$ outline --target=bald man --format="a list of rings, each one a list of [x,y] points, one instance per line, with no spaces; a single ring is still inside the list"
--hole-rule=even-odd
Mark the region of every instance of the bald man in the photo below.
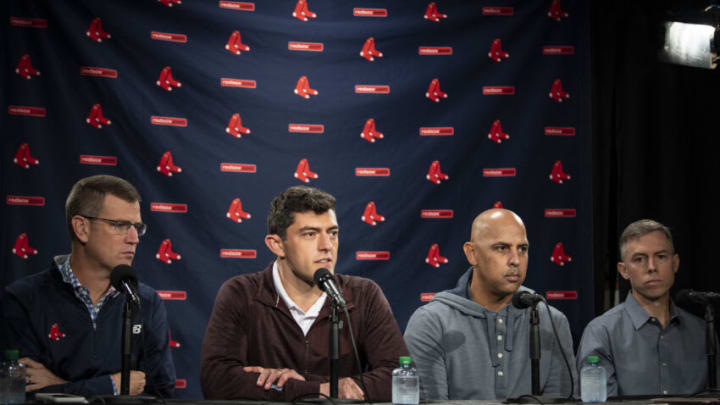
[[[514,212],[503,209],[492,209],[479,214],[472,223],[470,241],[464,243],[463,250],[471,267],[462,275],[455,288],[436,294],[432,301],[416,310],[409,321],[405,334],[406,343],[419,372],[423,398],[430,400],[500,400],[531,394],[531,370],[529,354],[530,309],[518,309],[511,305],[512,295],[519,290],[532,291],[522,285],[526,277],[529,244],[523,222]],[[574,365],[572,340],[567,318],[555,308],[538,305],[540,320],[541,350],[540,373],[540,386],[544,396],[568,396],[571,391],[571,381],[576,379],[574,367],[569,372],[560,350],[565,352],[569,364]],[[550,316],[554,321],[560,338],[559,342],[554,339]]]

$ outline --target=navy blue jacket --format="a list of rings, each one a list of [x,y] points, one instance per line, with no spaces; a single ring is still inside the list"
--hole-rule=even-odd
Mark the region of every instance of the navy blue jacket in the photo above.
[[[125,296],[120,294],[108,298],[99,312],[94,326],[87,308],[75,295],[72,286],[62,280],[62,276],[53,262],[50,269],[16,281],[7,287],[0,303],[2,318],[2,347],[20,349],[20,357],[29,357],[43,364],[56,375],[70,383],[43,388],[42,392],[65,392],[89,397],[97,395],[113,395],[113,389],[109,375],[121,371],[121,353],[122,325]],[[141,300],[141,314],[135,314],[132,325],[142,325],[142,333],[133,335],[133,351],[131,369],[144,371],[146,375],[145,393],[167,398],[173,395],[176,374],[169,346],[169,329],[165,307],[158,294],[147,285],[140,283],[138,289]]]

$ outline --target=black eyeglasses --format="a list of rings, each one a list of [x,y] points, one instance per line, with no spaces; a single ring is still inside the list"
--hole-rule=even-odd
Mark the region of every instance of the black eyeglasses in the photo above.
[[[129,231],[130,227],[134,227],[136,230],[139,237],[145,234],[147,230],[147,225],[141,222],[135,223],[128,221],[119,220],[115,220],[104,218],[82,215],[78,215],[91,220],[100,220],[108,223],[116,234],[125,234]]]

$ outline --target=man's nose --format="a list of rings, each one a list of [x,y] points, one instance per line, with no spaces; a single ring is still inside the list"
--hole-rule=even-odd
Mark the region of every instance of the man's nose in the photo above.
[[[319,236],[318,243],[318,249],[323,251],[332,249],[332,242],[329,234],[327,233],[322,232]]]
[[[519,266],[520,262],[520,253],[517,248],[511,248],[510,252],[511,251],[509,259],[509,264],[513,266]]]
[[[127,232],[126,237],[126,242],[132,244],[138,244],[139,242],[139,237],[137,229],[133,226],[130,226],[130,227]]]

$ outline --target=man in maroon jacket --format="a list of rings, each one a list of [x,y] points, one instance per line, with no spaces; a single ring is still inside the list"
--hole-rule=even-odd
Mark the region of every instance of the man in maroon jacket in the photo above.
[[[262,399],[274,401],[289,401],[304,395],[329,394],[329,365],[328,354],[330,321],[329,316],[331,299],[312,281],[315,271],[323,267],[333,272],[337,258],[339,229],[336,217],[334,196],[313,188],[300,186],[289,188],[272,201],[268,221],[268,234],[265,238],[266,245],[278,258],[262,272],[236,276],[226,281],[219,291],[202,346],[201,385],[206,399]],[[391,397],[391,371],[396,367],[398,357],[408,353],[396,320],[380,288],[370,279],[336,274],[335,279],[346,300],[352,328],[362,364],[358,366],[354,360],[348,326],[344,325],[340,331],[339,398],[390,402]]]

